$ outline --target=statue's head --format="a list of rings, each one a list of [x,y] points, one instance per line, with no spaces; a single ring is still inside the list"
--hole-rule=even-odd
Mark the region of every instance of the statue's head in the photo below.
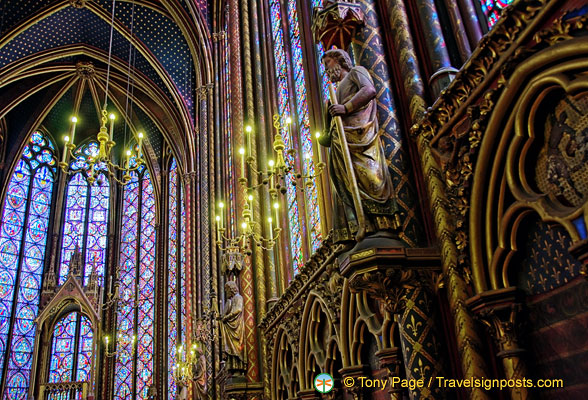
[[[326,72],[329,78],[333,82],[339,82],[343,77],[342,71],[344,70],[348,72],[353,68],[353,64],[349,55],[346,51],[339,49],[333,49],[328,51],[322,56],[321,61],[324,63]]]
[[[225,285],[225,291],[227,298],[231,298],[236,294],[238,293],[238,289],[237,285],[235,281],[227,281]]]

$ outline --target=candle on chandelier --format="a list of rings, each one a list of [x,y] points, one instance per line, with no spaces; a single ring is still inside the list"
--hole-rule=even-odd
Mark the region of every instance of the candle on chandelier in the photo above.
[[[268,217],[269,231],[270,238],[270,242],[273,241],[273,236],[272,221],[272,217]]]
[[[130,149],[126,151],[126,157],[127,155],[126,164],[126,168],[129,169],[130,167],[130,160],[131,154],[132,154]]]
[[[109,140],[112,141],[113,141],[113,134],[114,124],[115,116],[112,112],[109,116],[110,120],[110,125]]]
[[[320,145],[319,140],[321,133],[317,131],[315,137],[316,135],[316,150],[318,157],[319,164],[320,163],[322,163],[322,154]]]
[[[279,204],[278,202],[274,202],[273,206],[275,210],[276,222],[276,228],[279,228]]]
[[[247,136],[248,155],[253,158],[252,149],[252,135],[253,135],[252,131],[252,127],[249,125],[247,125],[245,129]]]
[[[71,140],[72,146],[74,143],[75,133],[76,127],[77,121],[78,123],[77,116],[76,118],[75,116],[71,118],[72,125],[71,132]]]
[[[67,136],[64,136],[64,149],[62,158],[62,162],[65,163],[66,161],[67,153],[68,149],[67,148],[69,140],[69,136],[65,135]]]
[[[274,168],[275,163],[274,160],[270,160],[268,161],[270,180],[270,190],[273,189],[274,189],[275,181],[274,182],[275,177]]]
[[[288,146],[289,148],[293,148],[292,137],[292,121],[291,117],[288,116],[286,120],[286,122],[288,130]]]
[[[138,158],[141,158],[142,154],[142,144],[144,136],[145,135],[141,132],[139,132],[138,135],[139,140],[138,143]]]
[[[222,202],[219,202],[218,206],[220,210],[219,214],[220,216],[220,225],[221,229],[224,228],[224,202],[220,201]]]
[[[249,208],[251,212],[251,221],[253,221],[253,195],[250,194],[249,196],[248,194]]]
[[[247,230],[248,226],[247,222],[243,222],[241,225],[241,226],[243,230],[243,236],[242,234],[243,242],[243,248],[247,247],[246,246]]]
[[[218,215],[214,218],[216,219],[217,237],[217,242],[219,242],[221,241],[220,234],[220,221],[221,219],[219,215]]]
[[[242,179],[246,179],[245,176],[245,150],[242,146],[240,149],[239,147],[239,153],[241,156],[241,177]]]

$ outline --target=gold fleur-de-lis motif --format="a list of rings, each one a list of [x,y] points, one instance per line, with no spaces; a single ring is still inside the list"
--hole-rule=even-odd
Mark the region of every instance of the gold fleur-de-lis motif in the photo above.
[[[411,315],[411,321],[410,323],[406,325],[407,330],[413,331],[412,332],[413,336],[417,337],[418,335],[418,330],[421,325],[422,327],[422,322],[418,321],[420,322],[415,321],[414,315]]]
[[[422,379],[426,381],[425,379],[427,376],[427,372],[431,370],[430,366],[426,365],[423,365],[422,360],[421,358],[418,358],[418,367],[413,368],[413,371],[416,376],[418,376],[418,379]]]

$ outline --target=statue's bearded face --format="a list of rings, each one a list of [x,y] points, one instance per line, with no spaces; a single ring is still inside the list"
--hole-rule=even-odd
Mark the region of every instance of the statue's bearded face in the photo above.
[[[343,70],[341,65],[337,61],[329,57],[325,57],[324,61],[326,73],[328,77],[331,82],[340,82],[343,77],[342,72]]]

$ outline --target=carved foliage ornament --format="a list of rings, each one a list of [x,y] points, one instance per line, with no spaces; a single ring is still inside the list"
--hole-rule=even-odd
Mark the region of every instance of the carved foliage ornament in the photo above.
[[[508,15],[502,17],[497,26],[483,39],[479,49],[463,68],[446,92],[438,100],[419,125],[413,126],[412,135],[421,135],[430,141],[433,152],[440,164],[446,185],[449,211],[456,217],[454,242],[459,252],[458,261],[462,267],[469,264],[469,242],[467,222],[470,206],[469,202],[472,175],[482,138],[495,105],[508,80],[522,61],[548,45],[580,34],[588,19],[584,17],[567,21],[565,15],[557,21],[551,29],[537,33],[534,38],[540,43],[532,49],[520,47],[503,63],[494,88],[486,92],[479,104],[467,108],[467,116],[459,122],[447,125],[460,107],[466,102],[474,88],[480,85],[476,77],[465,78],[471,74],[485,77],[488,71],[487,67],[498,60],[500,55],[510,43],[508,39],[515,38],[524,25],[517,26],[516,21],[525,23],[536,15],[542,2],[518,2],[508,9]],[[516,17],[514,21],[505,23],[509,16]]]
[[[382,301],[386,310],[392,314],[400,314],[405,309],[407,290],[415,288],[420,286],[428,290],[434,290],[439,287],[440,275],[438,272],[430,270],[402,269],[395,269],[391,268],[383,271],[370,272],[356,275],[350,279],[350,289],[355,292],[364,291],[377,300]]]

